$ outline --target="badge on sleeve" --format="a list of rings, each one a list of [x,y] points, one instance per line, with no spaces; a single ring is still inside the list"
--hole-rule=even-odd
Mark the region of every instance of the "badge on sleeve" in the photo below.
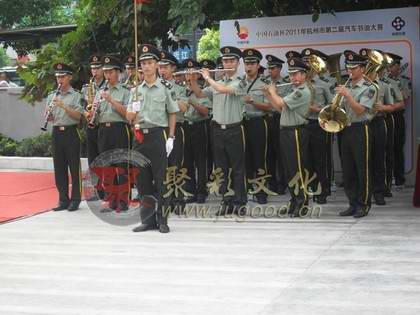
[[[300,98],[301,96],[302,98],[302,93],[300,91],[296,91],[293,96],[293,99],[296,100]]]
[[[176,92],[175,91],[171,91],[171,97],[173,101],[176,101],[177,97],[176,96]]]
[[[369,89],[368,94],[369,95],[367,95],[369,99],[373,98],[375,94],[375,90],[373,89]]]
[[[245,88],[247,84],[245,80],[244,79],[240,79],[239,87],[243,89]]]

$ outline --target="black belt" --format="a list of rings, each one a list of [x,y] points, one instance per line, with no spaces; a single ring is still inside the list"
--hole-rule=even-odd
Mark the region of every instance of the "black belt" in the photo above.
[[[188,126],[197,125],[201,124],[206,123],[206,120],[202,120],[198,121],[185,121],[185,125]]]
[[[241,122],[234,123],[230,124],[220,124],[215,121],[212,121],[214,125],[220,128],[221,129],[229,129],[239,126],[241,126]]]
[[[380,116],[376,116],[370,121],[372,122],[381,121],[379,120],[384,120],[385,118],[385,116],[381,115]]]
[[[314,123],[318,124],[319,124],[319,123],[318,119],[308,119],[308,124],[316,124]]]
[[[179,122],[176,122],[176,126],[181,127],[183,126],[183,123]]]
[[[283,130],[293,130],[303,128],[307,125],[296,125],[294,126],[280,126],[280,129]]]
[[[100,123],[99,126],[102,127],[109,127],[121,125],[122,126],[126,125],[128,123],[122,122],[103,122],[105,123]]]
[[[160,130],[160,131],[166,129],[166,127],[154,127],[150,128],[140,128],[140,130],[141,130],[143,134],[150,134]]]
[[[244,116],[244,120],[248,120],[246,121],[260,119],[264,119],[264,116]]]
[[[56,130],[63,131],[71,129],[74,129],[78,126],[76,125],[70,125],[68,126],[54,126],[52,127]]]
[[[358,122],[354,122],[347,126],[346,128],[353,127],[358,127],[368,125],[369,121],[367,119],[366,121]]]

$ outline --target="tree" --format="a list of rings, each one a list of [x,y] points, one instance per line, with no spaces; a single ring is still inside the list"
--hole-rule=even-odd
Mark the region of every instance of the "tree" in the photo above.
[[[219,50],[220,46],[220,31],[214,28],[212,29],[204,29],[204,35],[200,39],[198,45],[197,59],[199,60],[208,59],[215,60],[220,54]]]
[[[4,67],[10,65],[10,60],[6,53],[6,50],[4,48],[0,47],[0,67]]]

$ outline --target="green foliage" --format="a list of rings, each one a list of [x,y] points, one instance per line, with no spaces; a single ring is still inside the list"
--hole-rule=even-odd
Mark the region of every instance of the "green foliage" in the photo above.
[[[198,45],[197,60],[209,59],[214,60],[220,55],[219,51],[220,47],[220,34],[219,30],[212,28],[214,29],[205,29],[204,34],[200,39]]]
[[[38,51],[36,61],[28,63],[26,68],[19,68],[17,72],[19,75],[26,83],[22,96],[22,98],[32,104],[36,101],[42,101],[43,98],[47,96],[48,92],[54,89],[55,83],[55,79],[52,68],[52,65],[58,62],[65,62],[67,61],[57,48],[57,44],[48,44],[43,46],[43,48]]]
[[[24,139],[18,146],[16,150],[16,156],[31,157],[33,156],[38,157],[48,157],[52,156],[51,133],[44,133],[36,137],[28,138]]]
[[[177,33],[181,34],[184,33],[190,33],[200,25],[204,24],[206,17],[204,10],[203,11],[204,7],[207,2],[206,0],[184,0],[180,1],[172,0],[170,3],[170,9],[168,13],[168,17],[173,20],[173,24],[177,27]]]
[[[6,50],[4,48],[0,47],[0,67],[2,67],[9,66],[10,64],[10,60],[6,53]]]
[[[16,152],[16,150],[18,146],[18,142],[1,134],[0,135],[0,156],[14,156]]]

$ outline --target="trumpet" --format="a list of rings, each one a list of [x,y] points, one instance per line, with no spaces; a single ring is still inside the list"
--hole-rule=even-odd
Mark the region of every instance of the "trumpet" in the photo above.
[[[50,103],[48,104],[45,112],[44,123],[40,128],[41,130],[46,131],[47,129],[48,123],[50,118],[52,114],[53,108],[55,107],[54,103],[54,99],[58,96],[59,93],[61,88],[61,84],[59,84]]]
[[[99,111],[100,104],[103,100],[103,98],[101,96],[97,97],[95,96],[94,102],[93,102],[91,111],[91,115],[90,119],[88,123],[88,127],[91,128],[95,128],[97,124],[97,120],[99,116],[100,110]],[[106,79],[105,85],[103,89],[99,90],[97,95],[99,94],[100,96],[100,92],[108,90],[108,82]]]
[[[172,74],[174,75],[180,75],[187,74],[200,73],[201,69],[197,70],[189,70],[179,71]],[[235,69],[227,68],[229,69],[212,69],[207,71],[211,72],[215,72],[214,73],[218,72],[229,71],[235,71]]]

